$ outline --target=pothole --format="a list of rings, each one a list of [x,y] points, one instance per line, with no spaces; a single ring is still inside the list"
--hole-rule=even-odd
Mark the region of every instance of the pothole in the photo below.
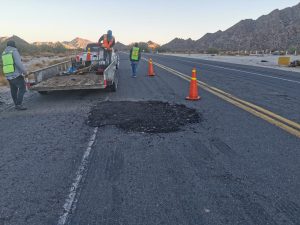
[[[92,108],[88,119],[88,123],[90,126],[97,127],[113,125],[123,130],[131,132],[156,133],[167,133],[179,131],[182,126],[189,124],[201,122],[201,115],[194,109],[189,108],[184,105],[172,104],[166,102],[152,101],[135,102],[131,101],[106,101],[98,104]]]

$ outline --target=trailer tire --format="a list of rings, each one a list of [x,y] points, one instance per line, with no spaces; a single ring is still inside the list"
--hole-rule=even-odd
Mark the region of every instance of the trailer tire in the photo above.
[[[116,92],[117,90],[117,85],[114,81],[113,84],[109,86],[109,90],[112,92]]]
[[[118,87],[118,76],[119,74],[117,69],[115,72],[114,78],[111,84],[110,86],[109,84],[109,90],[112,92],[116,92]]]
[[[37,92],[41,95],[47,95],[48,93],[48,91],[39,91]]]

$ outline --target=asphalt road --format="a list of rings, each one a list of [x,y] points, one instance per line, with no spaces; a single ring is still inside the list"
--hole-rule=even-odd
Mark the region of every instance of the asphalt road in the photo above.
[[[172,225],[209,224],[262,224],[300,224],[300,139],[280,128],[206,91],[200,89],[201,101],[189,102],[184,99],[188,93],[189,83],[165,70],[155,66],[157,76],[150,78],[146,76],[147,65],[144,61],[139,64],[138,78],[131,78],[128,56],[122,53],[121,57],[119,89],[116,93],[102,91],[92,92],[81,91],[52,93],[46,96],[32,95],[27,104],[29,110],[25,112],[17,112],[11,109],[0,113],[0,225],[49,225],[63,224],[82,225],[107,224],[145,225],[168,224]],[[201,81],[269,110],[295,122],[300,123],[300,74],[261,68],[166,56],[153,55],[154,61],[189,75],[193,66],[197,67]],[[179,132],[150,134],[137,132],[128,132],[118,129],[114,126],[105,126],[97,128],[88,126],[88,116],[93,106],[107,100],[112,101],[143,101],[154,100],[185,105],[196,110],[201,116],[200,123],[183,126]]]

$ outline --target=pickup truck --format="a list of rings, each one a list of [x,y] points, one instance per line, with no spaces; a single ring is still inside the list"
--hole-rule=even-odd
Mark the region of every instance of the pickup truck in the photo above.
[[[69,61],[64,62],[45,68],[31,72],[34,76],[33,82],[30,81],[29,90],[37,91],[41,94],[45,94],[51,91],[76,90],[101,89],[108,89],[116,92],[118,84],[118,76],[119,58],[117,54],[112,50],[111,64],[105,55],[106,50],[94,43],[87,46],[85,51],[77,55],[76,58]],[[86,56],[90,53],[90,57]],[[90,58],[89,62],[86,58]],[[72,71],[69,69],[72,68]]]

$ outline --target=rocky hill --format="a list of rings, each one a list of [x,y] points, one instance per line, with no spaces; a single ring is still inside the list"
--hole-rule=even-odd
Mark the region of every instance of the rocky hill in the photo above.
[[[150,40],[150,41],[147,42],[148,46],[148,48],[152,49],[156,49],[160,47],[160,45]]]
[[[0,52],[2,52],[6,47],[6,43],[10,40],[11,40],[15,41],[18,48],[20,52],[32,53],[38,50],[39,49],[35,46],[30,44],[24,40],[20,38],[19,37],[14,35],[15,36],[9,37],[0,37]]]
[[[177,38],[161,47],[174,51],[190,51],[192,50],[197,51],[206,50],[210,48],[216,48],[220,50],[286,50],[290,48],[296,48],[300,49],[300,2],[298,5],[281,10],[275,10],[269,14],[260,17],[256,20],[249,19],[241,21],[227,30],[225,31],[219,31],[215,33],[208,33],[198,40],[194,41],[190,39],[185,40]]]
[[[115,47],[114,45],[114,49],[118,50],[119,51],[125,51],[129,50],[129,46],[125,45],[120,42],[116,42]]]
[[[85,49],[87,45],[87,44],[92,43],[90,40],[88,40],[77,37],[78,38],[73,39],[72,41],[68,42],[67,41],[63,42],[64,46],[68,49]]]
[[[139,48],[144,52],[149,52],[154,51],[160,48],[160,45],[152,41],[147,41],[149,42],[138,42]],[[133,47],[135,43],[132,43],[128,45],[127,48],[128,50],[132,48]]]
[[[8,37],[0,37],[0,43],[5,41]]]
[[[195,43],[195,41],[191,39],[184,39],[176,38],[174,39],[168,43],[162,46],[161,48],[167,51],[188,51],[192,50],[196,48]]]

